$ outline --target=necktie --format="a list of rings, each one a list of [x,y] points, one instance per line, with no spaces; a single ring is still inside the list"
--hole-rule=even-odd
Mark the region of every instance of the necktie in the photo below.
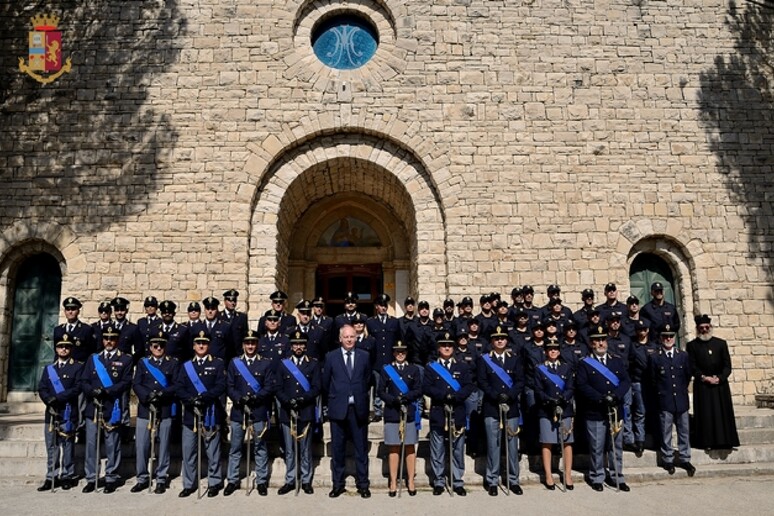
[[[670,360],[673,358],[673,353],[674,352],[670,351],[666,353],[668,354],[667,355]]]
[[[504,355],[500,355],[498,358],[500,365],[504,367]]]
[[[213,326],[213,322],[212,321],[208,321],[207,325],[208,329],[208,331],[211,331]]]
[[[253,359],[248,358],[246,362],[248,367],[252,365],[253,361]]]
[[[64,365],[64,363],[62,362],[58,362],[58,369],[62,369]]]
[[[198,366],[201,367],[203,365],[204,361],[204,359],[198,359]]]
[[[604,365],[606,365],[606,356],[605,358],[604,356],[600,358],[601,363]]]
[[[398,370],[402,372],[404,368],[404,366],[405,365],[401,364],[398,366]]]
[[[383,324],[387,323],[386,322],[386,318],[385,316],[381,316],[380,318],[380,322]]]
[[[347,350],[346,355],[346,365],[349,375],[352,376],[353,370],[352,352]]]
[[[551,369],[554,371],[558,370],[557,369],[557,365],[556,363],[552,363],[551,365]]]
[[[74,325],[73,324],[69,324],[68,327],[67,331],[68,333],[72,333],[73,329],[74,329]]]
[[[444,360],[444,366],[445,368],[450,369],[451,362],[449,361],[451,360]]]

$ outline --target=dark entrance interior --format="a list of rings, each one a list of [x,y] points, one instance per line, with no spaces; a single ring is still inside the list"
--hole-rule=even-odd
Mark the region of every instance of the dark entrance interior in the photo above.
[[[358,310],[369,316],[373,315],[373,302],[375,298],[383,288],[383,277],[381,264],[367,264],[365,265],[318,265],[316,273],[316,281],[315,296],[322,296],[326,303],[326,313],[333,318],[344,311],[343,299],[347,292],[351,291],[357,294],[359,298],[358,305]]]

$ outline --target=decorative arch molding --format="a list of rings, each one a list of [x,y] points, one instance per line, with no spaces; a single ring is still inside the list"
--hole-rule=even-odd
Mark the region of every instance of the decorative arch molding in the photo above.
[[[279,229],[290,229],[313,204],[326,197],[350,192],[366,194],[391,209],[405,226],[410,249],[412,276],[410,291],[440,298],[447,289],[447,270],[445,217],[437,183],[417,151],[399,143],[388,134],[369,129],[348,128],[321,130],[311,134],[301,134],[291,141],[289,134],[271,135],[260,145],[251,146],[254,155],[247,159],[246,172],[256,179],[250,232],[249,299],[254,300],[263,299],[271,290],[288,286],[287,270],[290,247],[289,236]],[[367,168],[362,184],[331,181],[335,174],[313,174],[343,162],[357,163]],[[401,190],[405,206],[390,206],[388,197],[378,190],[382,187]],[[318,186],[323,192],[299,197],[296,193],[306,189],[291,186],[297,181]],[[405,135],[409,126],[403,126],[395,132]],[[297,214],[289,218],[286,210],[293,211]],[[445,167],[445,162],[435,168]]]
[[[680,297],[677,301],[677,307],[684,321],[692,321],[694,314],[702,312],[702,305],[707,304],[714,298],[714,292],[708,288],[707,270],[712,267],[710,255],[704,252],[698,239],[684,243],[679,234],[682,224],[677,221],[669,221],[654,225],[653,221],[642,220],[637,222],[631,221],[623,225],[620,232],[619,251],[623,247],[627,247],[626,254],[627,273],[636,257],[643,253],[650,253],[664,260],[670,267],[674,275],[674,280],[679,286]],[[682,328],[684,333],[690,328],[691,324],[683,324]]]

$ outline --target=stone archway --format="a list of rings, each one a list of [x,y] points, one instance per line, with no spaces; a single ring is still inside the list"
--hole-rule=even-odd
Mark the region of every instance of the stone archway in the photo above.
[[[395,271],[395,281],[390,282],[385,274],[385,289],[396,299],[410,293],[435,301],[446,293],[447,274],[444,218],[437,191],[421,163],[411,152],[385,137],[359,133],[339,133],[309,139],[277,156],[267,168],[257,191],[251,231],[249,285],[250,299],[260,301],[275,288],[291,289],[294,294],[312,295],[309,285],[310,262],[319,262],[320,256],[310,261],[310,253],[322,254],[323,261],[329,259],[332,250],[318,250],[315,241],[328,222],[350,208],[368,219],[384,244],[380,250],[370,249],[369,253],[378,253],[386,267]],[[386,287],[391,282],[394,287],[391,293]],[[307,275],[299,280],[298,273]]]

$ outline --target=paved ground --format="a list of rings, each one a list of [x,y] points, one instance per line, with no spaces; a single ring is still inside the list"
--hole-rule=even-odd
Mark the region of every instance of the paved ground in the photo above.
[[[212,499],[178,499],[176,490],[163,495],[131,494],[127,485],[113,494],[81,494],[79,490],[54,493],[37,493],[34,485],[0,486],[0,497],[3,501],[3,514],[13,515],[68,514],[109,514],[113,516],[124,514],[183,514],[190,516],[197,514],[243,514],[261,512],[271,514],[319,515],[330,514],[386,515],[393,514],[474,514],[483,515],[512,514],[516,511],[541,511],[550,514],[596,515],[601,514],[617,515],[675,513],[681,516],[705,514],[734,514],[755,515],[774,514],[774,477],[755,476],[745,478],[685,479],[632,485],[631,493],[615,493],[611,489],[597,494],[587,486],[578,484],[573,492],[548,491],[541,486],[527,486],[523,497],[507,496],[490,497],[480,488],[472,490],[466,498],[443,496],[435,497],[428,491],[420,491],[416,497],[388,498],[385,491],[374,491],[372,499],[364,500],[351,493],[333,501],[327,497],[327,491],[318,488],[313,496],[300,494],[296,499],[292,494],[280,497],[273,491],[265,498],[253,493],[249,498],[240,490],[228,498],[222,496]]]

